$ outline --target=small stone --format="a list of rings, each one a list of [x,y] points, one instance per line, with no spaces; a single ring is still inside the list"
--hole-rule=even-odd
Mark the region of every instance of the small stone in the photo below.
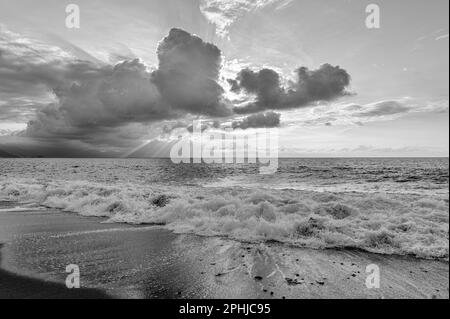
[[[287,283],[287,284],[293,286],[293,285],[297,285],[302,284],[296,280],[298,279],[285,278],[287,279],[285,279]]]
[[[164,195],[160,195],[158,196],[152,200],[152,203],[153,205],[161,208],[166,206],[169,202],[170,200],[168,196]]]

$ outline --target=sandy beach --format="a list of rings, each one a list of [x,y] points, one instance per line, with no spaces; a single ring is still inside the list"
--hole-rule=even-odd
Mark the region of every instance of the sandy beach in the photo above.
[[[274,298],[448,298],[449,262],[423,260],[411,257],[380,255],[354,250],[313,250],[288,247],[275,243],[258,244],[237,242],[223,238],[207,238],[191,235],[178,235],[156,226],[136,226],[102,223],[103,219],[82,217],[69,213],[53,210],[30,208],[17,208],[14,203],[3,202],[0,211],[0,241],[3,245],[1,251],[0,298],[75,298],[79,297],[92,298]],[[70,290],[65,287],[66,265],[75,264],[80,267],[82,290]],[[366,265],[377,264],[381,272],[381,289],[366,289]]]

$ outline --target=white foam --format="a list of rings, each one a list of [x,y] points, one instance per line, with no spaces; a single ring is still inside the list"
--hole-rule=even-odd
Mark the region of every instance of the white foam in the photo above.
[[[51,236],[50,237],[50,238],[57,239],[71,237],[88,235],[93,234],[102,234],[106,233],[123,232],[134,232],[147,231],[151,229],[154,229],[154,227],[143,227],[131,228],[123,227],[121,228],[112,228],[96,230],[89,231],[71,232],[63,233]]]
[[[87,182],[57,181],[42,183],[30,180],[10,180],[0,183],[0,195],[16,200],[32,200],[37,203],[87,216],[98,216],[107,217],[109,222],[137,224],[164,224],[166,228],[178,233],[192,233],[208,236],[226,236],[237,240],[254,241],[276,240],[282,243],[312,248],[353,247],[384,254],[411,254],[424,258],[448,258],[449,252],[448,232],[449,228],[449,209],[448,198],[425,195],[391,195],[359,193],[338,194],[288,190],[256,190],[233,187],[223,188],[207,188],[155,185],[148,186],[131,184],[111,185]],[[165,208],[153,204],[155,198],[163,194],[171,199]]]
[[[14,207],[10,208],[4,208],[0,209],[0,212],[29,212],[43,210],[43,208],[41,207]]]

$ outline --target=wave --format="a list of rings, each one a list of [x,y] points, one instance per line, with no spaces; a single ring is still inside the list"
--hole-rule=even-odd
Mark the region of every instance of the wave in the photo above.
[[[159,224],[177,233],[192,233],[205,236],[224,236],[241,241],[276,241],[286,244],[317,249],[336,248],[357,248],[376,253],[389,254],[413,255],[419,258],[449,259],[449,198],[412,195],[391,195],[359,193],[320,193],[311,191],[246,189],[236,187],[220,188],[208,188],[180,186],[121,184],[104,184],[82,181],[59,181],[41,182],[29,179],[10,179],[0,182],[0,197],[18,201],[33,201],[41,205],[87,216],[107,217],[107,222],[137,224]]]

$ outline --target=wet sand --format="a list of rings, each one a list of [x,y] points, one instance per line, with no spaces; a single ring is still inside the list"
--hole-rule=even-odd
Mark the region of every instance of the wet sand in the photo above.
[[[17,275],[0,269],[0,299],[33,299],[37,298],[52,299],[106,299],[110,297],[100,290],[90,289],[68,289],[65,285]],[[0,256],[0,264],[1,262],[1,254]]]
[[[122,298],[277,298],[449,298],[449,263],[444,261],[430,261],[407,257],[378,255],[359,251],[345,250],[328,250],[322,251],[287,247],[276,243],[255,244],[238,242],[222,238],[206,238],[190,235],[177,235],[156,226],[136,226],[102,223],[103,219],[83,217],[54,210],[18,209],[13,207],[17,204],[2,202],[0,206],[0,242],[5,244],[1,250],[0,297],[35,298],[103,298],[107,297]],[[74,263],[80,267],[82,290],[72,290],[65,288],[66,266]],[[381,269],[381,289],[367,289],[366,284],[366,267],[374,263]]]

